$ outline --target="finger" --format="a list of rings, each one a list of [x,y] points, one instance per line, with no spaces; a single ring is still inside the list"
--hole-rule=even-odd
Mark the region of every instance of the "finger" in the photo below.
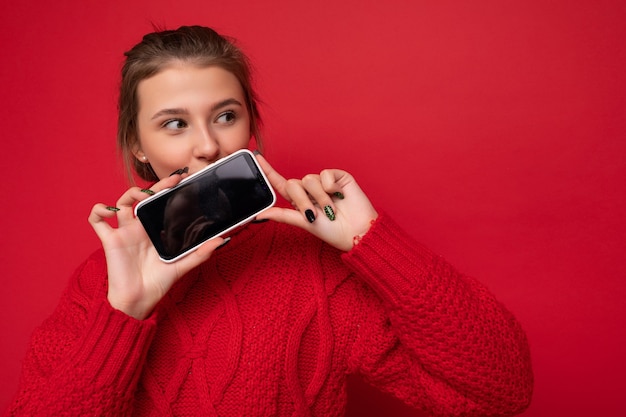
[[[336,208],[331,198],[322,185],[319,175],[309,174],[302,179],[302,184],[307,192],[317,203],[329,220],[334,221],[335,219]]]
[[[320,179],[322,186],[327,193],[330,194],[336,195],[337,192],[343,195],[343,188],[348,184],[353,181],[353,177],[345,171],[337,169],[324,169],[320,174]],[[337,197],[341,198],[340,196]]]
[[[256,158],[260,165],[268,180],[274,189],[282,196],[287,200],[286,193],[287,180],[274,169],[267,161],[262,155],[258,154]]]
[[[160,191],[171,188],[180,182],[183,177],[180,175],[173,175],[172,177],[168,177],[158,182],[148,189],[142,189],[138,187],[132,187],[125,192],[118,200],[115,206],[120,209],[117,215],[118,222],[120,225],[124,225],[134,220],[134,207],[136,203],[143,200]]]
[[[300,212],[292,209],[276,207],[273,207],[266,210],[262,213],[257,216],[257,219],[262,220],[270,220],[295,226],[308,230],[308,228],[312,226],[310,222],[304,218]]]
[[[147,196],[146,194],[140,191],[139,187],[132,187],[125,192],[124,192],[116,202],[116,206],[119,210],[117,216],[119,225],[123,224],[134,217],[132,212],[134,204]]]
[[[318,214],[316,208],[309,195],[303,186],[302,180],[291,179],[287,180],[285,190],[286,194],[285,198],[292,202],[293,206],[297,209],[308,222],[311,223],[315,220]]]
[[[225,239],[218,237],[203,242],[195,251],[175,262],[177,270],[177,276],[181,277],[194,268],[209,259],[215,250],[223,244]]]
[[[111,231],[111,227],[106,220],[116,217],[117,212],[112,210],[111,211],[111,207],[101,203],[98,203],[92,207],[88,220],[94,230],[100,239],[102,239]]]

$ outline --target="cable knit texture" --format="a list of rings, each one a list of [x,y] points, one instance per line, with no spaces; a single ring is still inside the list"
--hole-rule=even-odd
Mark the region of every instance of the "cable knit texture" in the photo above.
[[[252,224],[234,236],[230,244],[218,250],[209,261],[194,270],[176,284],[147,320],[139,321],[113,309],[106,300],[106,266],[102,250],[95,253],[76,272],[53,315],[35,331],[24,364],[20,388],[6,415],[51,416],[342,416],[346,408],[346,375],[359,373],[373,386],[388,392],[416,408],[436,416],[469,416],[514,415],[529,405],[533,380],[526,336],[512,315],[479,283],[456,272],[450,265],[411,239],[384,214],[353,250],[343,254],[298,229],[275,223]]]

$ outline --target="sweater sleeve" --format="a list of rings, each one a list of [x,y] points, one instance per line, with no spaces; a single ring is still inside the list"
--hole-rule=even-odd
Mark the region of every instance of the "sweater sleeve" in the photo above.
[[[370,383],[431,414],[442,416],[468,415],[481,416],[512,415],[527,409],[532,394],[533,380],[529,348],[524,331],[514,317],[479,282],[460,274],[442,259],[412,239],[386,215],[381,215],[371,229],[353,250],[343,255],[344,262],[382,299],[386,318],[370,321],[377,326],[369,326],[367,333],[355,347],[355,355],[359,370]]]
[[[101,252],[96,252],[76,271],[53,314],[33,334],[23,366],[18,392],[6,413],[9,416],[75,416],[130,415],[133,396],[145,357],[156,328],[156,319],[151,317],[144,321],[140,321],[112,308],[106,298],[106,270],[104,258]]]

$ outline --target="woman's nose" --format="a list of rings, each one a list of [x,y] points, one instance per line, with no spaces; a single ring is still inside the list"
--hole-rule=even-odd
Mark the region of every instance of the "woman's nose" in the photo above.
[[[198,131],[194,139],[194,156],[199,159],[203,159],[212,162],[217,159],[220,152],[219,142],[216,137],[216,135],[207,128],[203,128]]]

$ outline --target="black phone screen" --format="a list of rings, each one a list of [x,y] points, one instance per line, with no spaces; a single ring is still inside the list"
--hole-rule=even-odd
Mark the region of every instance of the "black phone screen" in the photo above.
[[[158,195],[153,199],[137,207],[137,216],[140,220],[161,258],[165,260],[172,260],[203,242],[253,218],[259,212],[271,206],[275,200],[273,192],[249,152],[241,152],[217,163],[162,194]]]

